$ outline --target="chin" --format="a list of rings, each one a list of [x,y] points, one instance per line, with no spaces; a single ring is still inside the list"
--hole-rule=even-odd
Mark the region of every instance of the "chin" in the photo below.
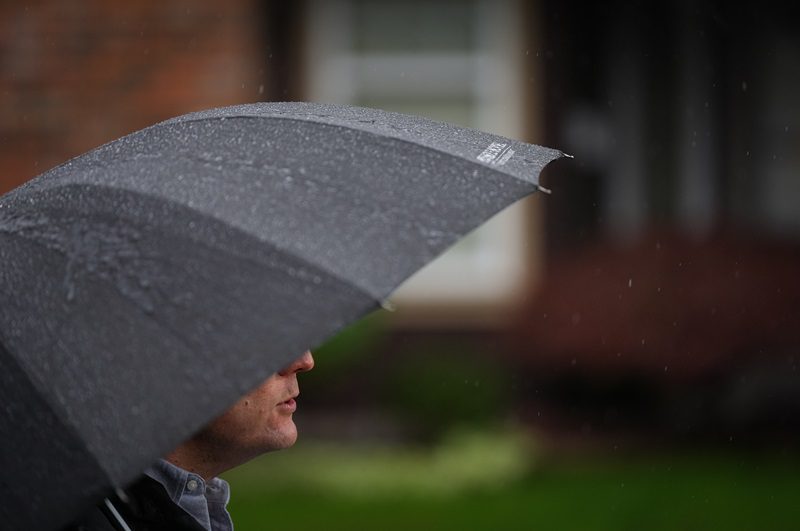
[[[282,443],[280,449],[288,448],[292,446],[296,443],[298,436],[296,428],[289,433],[286,434],[285,438],[281,441]]]
[[[264,451],[274,451],[288,448],[294,445],[297,439],[298,435],[296,428],[292,421],[290,426],[285,426],[277,430],[272,431],[269,433],[267,438],[263,443],[262,447]]]

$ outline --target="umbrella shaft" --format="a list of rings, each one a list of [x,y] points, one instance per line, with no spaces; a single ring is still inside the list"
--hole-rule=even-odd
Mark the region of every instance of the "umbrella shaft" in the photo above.
[[[132,531],[109,499],[110,498],[105,498],[101,507],[101,509],[112,525],[119,531]]]

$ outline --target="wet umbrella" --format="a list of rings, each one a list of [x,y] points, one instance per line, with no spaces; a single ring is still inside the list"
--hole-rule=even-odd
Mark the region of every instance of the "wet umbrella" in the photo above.
[[[290,360],[378,306],[398,284],[495,213],[538,188],[538,173],[561,152],[429,120],[370,109],[303,103],[244,105],[184,115],[121,138],[57,167],[0,198],[0,431],[3,437],[0,455],[0,522],[12,529],[49,529],[64,523],[118,486],[122,486]]]

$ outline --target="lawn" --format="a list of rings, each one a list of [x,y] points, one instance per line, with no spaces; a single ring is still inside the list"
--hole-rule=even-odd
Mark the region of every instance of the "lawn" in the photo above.
[[[800,463],[795,459],[747,456],[717,452],[649,455],[632,458],[576,458],[550,462],[534,457],[538,454],[526,439],[514,434],[493,435],[462,433],[451,437],[436,448],[361,448],[307,443],[285,452],[266,456],[226,474],[234,492],[230,507],[237,531],[335,529],[428,530],[455,529],[706,530],[800,529]]]

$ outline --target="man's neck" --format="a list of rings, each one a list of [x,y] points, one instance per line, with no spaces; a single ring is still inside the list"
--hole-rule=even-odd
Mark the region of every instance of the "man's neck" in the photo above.
[[[218,476],[225,471],[234,467],[227,463],[223,463],[210,452],[193,444],[190,441],[180,446],[164,458],[174,465],[200,476],[206,481]]]

